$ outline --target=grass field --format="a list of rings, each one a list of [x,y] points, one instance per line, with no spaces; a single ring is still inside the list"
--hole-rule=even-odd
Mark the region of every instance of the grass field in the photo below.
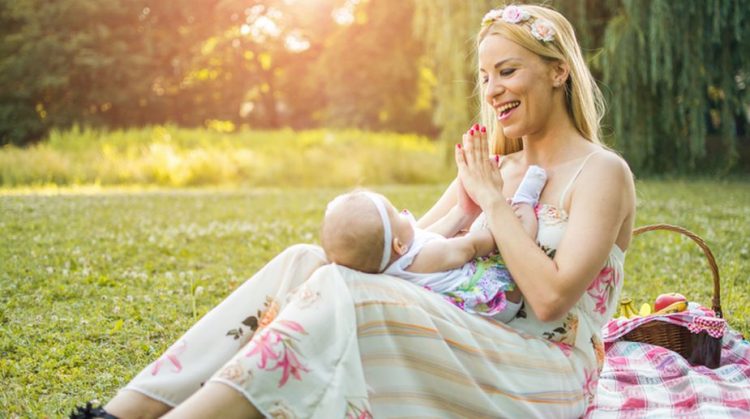
[[[75,189],[68,192],[22,194],[0,190],[0,382],[0,417],[58,417],[78,403],[95,398],[106,400],[198,318],[284,248],[297,242],[316,242],[319,223],[326,202],[342,189],[219,189],[138,191],[106,189],[92,193]],[[750,186],[745,183],[639,181],[638,225],[665,222],[684,226],[705,238],[717,257],[722,276],[722,305],[731,325],[747,335],[750,331]],[[678,291],[709,306],[711,283],[708,267],[695,244],[673,233],[651,233],[635,240],[627,256],[625,293],[641,304],[663,292]],[[441,192],[440,186],[396,186],[375,188],[391,197],[397,206],[410,208],[415,214],[422,214]]]

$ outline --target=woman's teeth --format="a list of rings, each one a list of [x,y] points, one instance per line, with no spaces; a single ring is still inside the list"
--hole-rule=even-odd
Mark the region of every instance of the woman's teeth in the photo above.
[[[520,105],[520,101],[515,101],[507,103],[506,104],[497,109],[498,114],[502,116],[502,115],[506,113],[512,109]]]

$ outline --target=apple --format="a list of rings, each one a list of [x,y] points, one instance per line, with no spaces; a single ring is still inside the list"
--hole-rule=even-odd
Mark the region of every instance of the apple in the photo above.
[[[687,302],[686,297],[679,293],[666,293],[658,296],[655,301],[654,306],[654,311],[656,312],[661,310],[676,302]]]

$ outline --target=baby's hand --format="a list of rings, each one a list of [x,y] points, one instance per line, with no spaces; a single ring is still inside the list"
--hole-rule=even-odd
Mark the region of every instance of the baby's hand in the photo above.
[[[458,185],[457,191],[459,207],[468,215],[475,216],[481,213],[481,209],[476,203],[468,194],[464,188],[462,183],[460,179],[457,179]]]

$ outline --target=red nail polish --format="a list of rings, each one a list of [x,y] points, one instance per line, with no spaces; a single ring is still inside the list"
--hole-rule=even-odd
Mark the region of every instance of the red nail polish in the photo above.
[[[479,129],[479,124],[474,124],[473,129],[476,131],[480,130]]]
[[[499,155],[495,155],[495,159],[496,163],[499,163]]]
[[[484,133],[486,133],[486,127],[484,126],[481,127],[481,132]]]
[[[475,132],[473,128],[472,128],[469,133],[469,135],[473,136]]]
[[[462,147],[463,146],[459,143],[455,145],[458,147],[456,148],[461,149]]]

